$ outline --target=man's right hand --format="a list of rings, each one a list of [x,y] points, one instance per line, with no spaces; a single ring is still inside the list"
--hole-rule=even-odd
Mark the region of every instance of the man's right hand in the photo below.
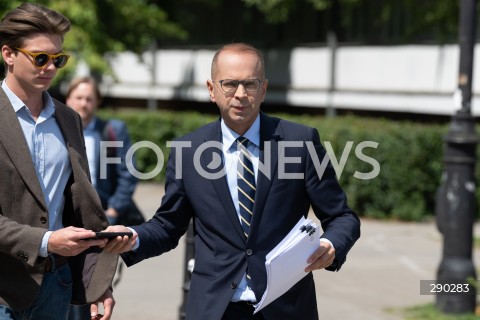
[[[107,241],[106,239],[90,240],[85,240],[95,236],[95,232],[81,228],[71,226],[54,231],[49,238],[48,243],[48,253],[55,253],[62,256],[75,256],[79,254],[90,247],[95,246],[104,247]]]
[[[131,238],[125,236],[121,237],[119,236],[113,239],[110,239],[104,248],[107,252],[116,253],[118,254],[130,251],[132,250],[136,243],[138,235],[135,232]],[[115,226],[110,226],[104,231],[109,232],[130,232],[132,230],[122,225],[113,225]]]

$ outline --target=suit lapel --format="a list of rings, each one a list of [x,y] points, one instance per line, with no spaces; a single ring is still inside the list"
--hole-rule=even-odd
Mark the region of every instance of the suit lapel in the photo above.
[[[213,186],[217,194],[219,200],[223,207],[225,213],[232,223],[233,224],[238,235],[244,242],[245,239],[241,225],[231,197],[226,177],[226,173],[223,176],[217,179],[210,179]],[[215,125],[213,126],[211,131],[206,134],[203,142],[211,142],[209,141],[221,142],[221,132],[220,121],[217,121]],[[207,168],[209,163],[212,161],[213,157],[218,157],[223,160],[223,155],[222,150],[218,150],[217,148],[213,148],[213,152],[203,152],[201,160],[203,168]]]
[[[260,148],[259,161],[265,165],[265,173],[263,173],[259,166],[257,181],[257,188],[255,197],[255,201],[250,232],[253,236],[261,217],[269,192],[273,180],[277,172],[278,160],[278,141],[283,140],[283,134],[277,120],[268,116],[261,112],[260,115]],[[250,241],[255,237],[249,237]]]
[[[72,133],[77,133],[77,131],[72,129],[78,125],[74,122],[74,118],[66,116],[65,111],[67,110],[64,110],[55,103],[55,118],[58,125],[61,131],[68,149],[69,146],[70,148],[70,143],[76,140],[73,136],[72,138]]]
[[[59,105],[54,99],[55,107],[55,118],[64,138],[72,169],[72,172],[75,177],[79,177],[82,173],[84,167],[88,167],[84,142],[79,137],[83,136],[78,133],[82,130],[79,118],[72,117],[66,113],[69,111],[67,106]],[[78,123],[74,121],[78,119]]]
[[[27,143],[25,139],[23,131],[18,120],[15,112],[8,98],[2,89],[0,92],[0,142],[4,147],[11,160],[25,184],[30,191],[46,211],[47,209],[43,193],[40,185],[38,179]]]

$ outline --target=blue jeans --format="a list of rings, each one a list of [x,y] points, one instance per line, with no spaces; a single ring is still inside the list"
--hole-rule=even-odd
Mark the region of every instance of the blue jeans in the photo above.
[[[70,269],[68,263],[58,268],[54,266],[50,272],[45,272],[39,294],[30,307],[22,311],[15,311],[5,306],[0,305],[0,320],[35,320],[39,319],[46,320],[66,320],[68,317],[69,307],[72,295],[72,278]]]

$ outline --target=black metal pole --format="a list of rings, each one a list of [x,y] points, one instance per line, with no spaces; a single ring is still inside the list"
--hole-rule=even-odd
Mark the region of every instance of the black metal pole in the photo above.
[[[329,85],[327,95],[326,117],[334,117],[337,115],[337,111],[335,108],[334,100],[334,96],[336,89],[336,73],[337,69],[336,65],[338,46],[338,41],[340,34],[340,4],[338,0],[332,0],[330,9],[328,22],[327,43],[330,55],[330,70]]]
[[[460,11],[459,40],[460,53],[459,70],[458,86],[462,93],[462,110],[468,113],[471,113],[472,84],[473,72],[473,64],[475,40],[476,16],[476,0],[461,0]]]
[[[179,309],[179,319],[184,320],[186,317],[186,306],[188,298],[188,294],[190,289],[191,275],[193,268],[195,260],[194,232],[193,227],[193,219],[192,219],[189,226],[187,230],[185,241],[186,245],[185,252],[185,259],[184,280],[182,288],[183,292],[183,298],[182,303]]]
[[[437,224],[444,238],[442,259],[437,274],[437,283],[442,284],[465,284],[476,280],[476,273],[472,258],[473,226],[476,211],[475,186],[475,180],[476,146],[478,142],[478,137],[475,131],[475,120],[471,113],[473,58],[475,39],[475,26],[476,0],[461,0],[460,7],[460,25],[459,36],[460,56],[458,86],[461,97],[461,107],[452,118],[449,131],[445,137],[446,149],[444,153],[444,169],[442,177],[442,182],[437,195],[436,212]],[[476,286],[469,286],[469,294],[436,294],[436,308],[445,313],[473,313],[476,306]]]

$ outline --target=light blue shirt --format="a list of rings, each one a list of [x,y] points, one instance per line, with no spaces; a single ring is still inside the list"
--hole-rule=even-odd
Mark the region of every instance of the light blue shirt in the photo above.
[[[36,121],[34,119],[30,111],[25,105],[8,87],[4,80],[2,86],[16,113],[17,118],[23,131],[35,169],[39,183],[41,187],[48,210],[49,231],[43,237],[41,246],[38,253],[45,258],[48,254],[47,249],[48,239],[53,231],[63,228],[62,219],[64,204],[64,191],[72,170],[65,142],[61,131],[55,119],[55,107],[52,99],[47,92],[43,92],[43,97],[44,107]]]
[[[221,124],[224,164],[228,186],[237,214],[239,221],[241,220],[238,197],[237,184],[237,173],[238,151],[236,140],[240,135],[239,135],[228,127],[222,118]],[[251,143],[248,144],[247,148],[250,153],[255,175],[255,179],[257,182],[260,145],[260,117],[259,114],[252,125],[242,136],[248,139]],[[257,300],[254,293],[247,284],[246,275],[244,275],[233,296],[231,301],[249,301],[253,302]]]

